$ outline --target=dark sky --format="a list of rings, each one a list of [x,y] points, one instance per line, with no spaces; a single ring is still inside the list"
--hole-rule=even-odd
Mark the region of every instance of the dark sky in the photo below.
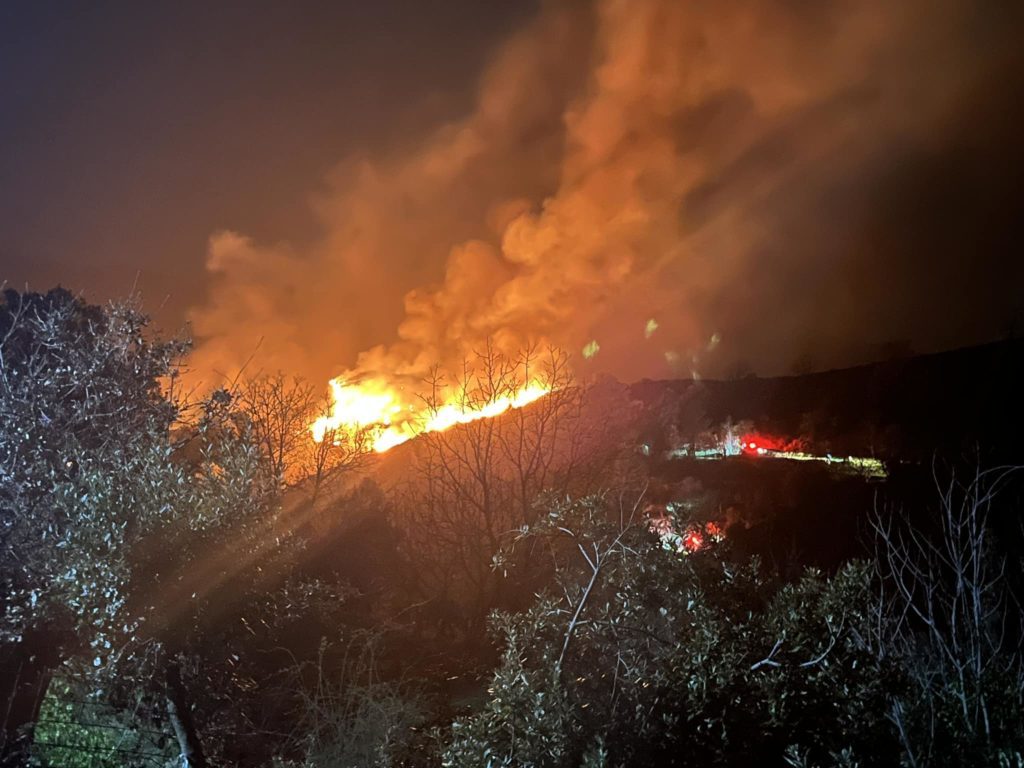
[[[536,10],[533,1],[448,0],[427,5],[419,0],[334,0],[296,3],[264,2],[16,2],[0,4],[0,280],[40,290],[60,282],[98,300],[128,292],[138,275],[150,312],[170,297],[158,316],[167,324],[181,323],[185,306],[198,299],[207,239],[216,230],[230,227],[262,239],[299,241],[311,235],[308,199],[331,166],[351,152],[385,148],[394,137],[449,118],[467,109],[474,81],[494,44]]]
[[[320,378],[356,368],[355,375],[419,375],[434,362],[455,365],[490,337],[511,350],[540,337],[568,348],[581,371],[640,376],[720,375],[745,365],[765,373],[860,362],[899,347],[931,351],[1024,332],[1024,150],[1024,6],[1017,0],[734,0],[497,0],[336,0],[332,2],[10,3],[0,4],[0,281],[42,290],[59,282],[97,301],[126,294],[136,281],[160,327],[175,332],[188,318],[198,346],[192,362],[202,370],[228,372],[260,350],[260,364]],[[579,352],[595,340],[600,354],[585,362]]]

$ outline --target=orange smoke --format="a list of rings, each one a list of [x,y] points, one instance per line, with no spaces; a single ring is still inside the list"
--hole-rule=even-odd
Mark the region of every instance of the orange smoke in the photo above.
[[[805,291],[809,264],[823,274],[847,275],[843,246],[856,232],[841,228],[860,221],[870,182],[893,165],[885,147],[930,147],[936,126],[986,62],[963,32],[973,3],[879,3],[868,0],[816,3],[743,0],[733,3],[687,3],[676,0],[602,0],[545,3],[537,19],[506,42],[482,75],[472,111],[376,158],[351,156],[328,176],[328,192],[316,201],[322,231],[304,247],[258,243],[227,231],[210,239],[208,301],[190,314],[199,344],[191,366],[230,375],[257,352],[255,366],[326,380],[341,373],[330,423],[380,425],[382,447],[431,428],[433,416],[400,397],[397,378],[420,379],[433,365],[452,372],[487,339],[508,355],[538,339],[572,351],[578,371],[610,371],[624,379],[708,372],[725,355],[746,354],[752,367],[793,359],[797,350],[785,348],[810,328],[826,343],[874,331],[849,325],[848,279],[835,279],[814,292]],[[437,424],[475,412],[455,404]],[[886,282],[871,272],[871,286]]]

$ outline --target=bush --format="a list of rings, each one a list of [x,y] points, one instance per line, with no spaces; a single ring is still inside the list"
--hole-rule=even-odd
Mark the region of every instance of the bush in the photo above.
[[[675,765],[721,765],[752,762],[775,764],[835,764],[897,751],[894,731],[885,716],[887,701],[901,683],[898,669],[880,661],[869,641],[874,615],[870,568],[855,562],[830,579],[809,570],[798,583],[782,586],[764,577],[756,562],[737,567],[712,546],[692,555],[665,548],[637,519],[608,523],[615,516],[599,498],[555,505],[547,520],[526,534],[547,539],[557,560],[559,596],[545,595],[523,614],[496,616],[494,626],[505,648],[483,711],[454,722],[442,763],[453,768],[488,766]]]
[[[413,742],[418,727],[425,719],[426,710],[418,695],[408,687],[392,681],[381,681],[376,658],[379,638],[358,633],[342,650],[342,663],[328,664],[325,659],[329,646],[322,641],[316,663],[301,665],[294,670],[298,678],[312,678],[312,685],[296,684],[294,689],[309,688],[301,703],[301,716],[291,743],[286,749],[292,760],[279,759],[276,765],[309,768],[333,768],[341,766],[358,766],[362,768],[392,768],[400,765]]]

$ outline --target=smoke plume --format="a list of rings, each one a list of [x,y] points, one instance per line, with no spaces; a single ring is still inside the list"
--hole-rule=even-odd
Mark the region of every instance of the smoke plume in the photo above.
[[[198,343],[192,368],[232,374],[251,357],[261,369],[284,369],[320,379],[339,374],[420,377],[433,365],[453,366],[489,339],[510,352],[531,341],[552,342],[574,353],[579,373],[611,372],[620,377],[724,374],[741,363],[764,373],[786,371],[798,357],[817,367],[869,358],[878,345],[898,337],[922,350],[993,338],[1021,309],[1021,266],[1008,259],[1009,233],[1021,213],[1020,156],[1008,116],[1024,78],[1017,44],[1021,15],[1014,3],[765,0],[606,0],[547,4],[533,22],[506,41],[481,77],[473,113],[382,156],[346,158],[329,176],[329,191],[314,202],[322,230],[310,247],[256,243],[238,232],[220,232],[210,239],[208,297],[189,314]]]

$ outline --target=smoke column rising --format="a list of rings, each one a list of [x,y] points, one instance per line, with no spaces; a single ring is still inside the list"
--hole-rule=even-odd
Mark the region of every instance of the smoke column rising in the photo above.
[[[1002,264],[1000,227],[1016,218],[1021,199],[1004,195],[1014,166],[999,155],[1012,139],[997,132],[972,141],[976,127],[1013,100],[999,84],[1024,82],[1014,43],[1021,15],[1012,4],[975,8],[972,2],[745,0],[732,3],[668,0],[608,0],[596,3],[552,3],[504,44],[480,79],[475,111],[382,157],[348,157],[328,175],[330,191],[314,202],[323,231],[311,248],[255,243],[238,232],[219,232],[210,239],[208,298],[189,315],[198,343],[192,369],[231,374],[251,356],[261,369],[283,369],[321,380],[337,374],[419,378],[434,364],[453,367],[489,338],[510,352],[530,340],[552,342],[575,353],[579,372],[610,371],[621,378],[722,373],[740,360],[763,372],[783,371],[800,354],[821,365],[854,361],[880,342],[901,337],[924,349],[988,339],[1022,304],[1006,285],[1022,268]],[[1006,202],[980,212],[955,200],[977,195],[944,172],[952,157],[968,160],[968,182],[997,189]],[[957,274],[966,247],[996,275],[991,283]],[[959,315],[990,289],[998,292],[969,321]],[[947,184],[954,199],[928,200],[929,191]],[[579,352],[593,339],[601,350],[588,361]]]

